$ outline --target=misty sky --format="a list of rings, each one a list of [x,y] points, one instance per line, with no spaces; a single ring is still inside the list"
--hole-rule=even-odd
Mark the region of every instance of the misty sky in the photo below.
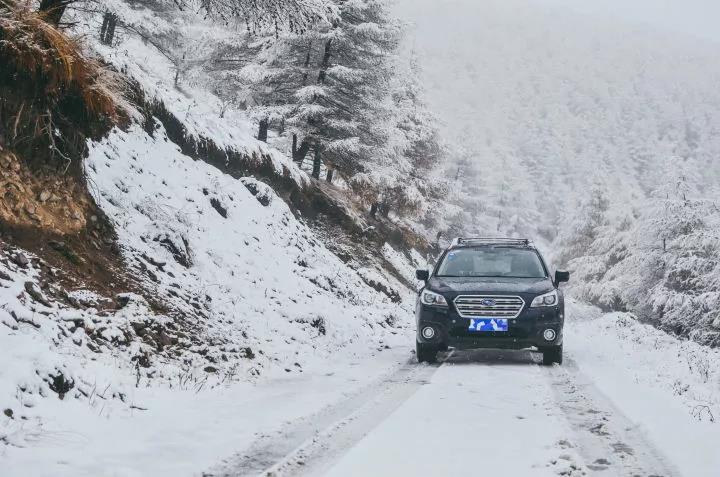
[[[720,0],[531,0],[537,3],[556,5],[561,5],[583,13],[604,14],[622,18],[634,22],[648,24],[661,29],[678,31],[693,35],[720,41]]]

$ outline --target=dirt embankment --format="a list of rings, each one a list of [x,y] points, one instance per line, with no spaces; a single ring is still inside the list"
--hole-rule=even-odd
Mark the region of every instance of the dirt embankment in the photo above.
[[[20,246],[42,257],[51,265],[68,271],[56,278],[72,287],[81,283],[95,289],[113,292],[108,284],[126,281],[116,274],[122,267],[112,227],[89,193],[83,170],[83,161],[87,154],[87,140],[103,138],[113,126],[127,122],[131,110],[123,95],[124,79],[84,53],[81,43],[47,23],[27,6],[8,0],[1,0],[0,5],[0,132],[0,241]]]
[[[61,175],[33,174],[25,164],[12,152],[0,152],[0,188],[3,192],[0,202],[0,221],[8,226],[16,229],[37,227],[51,233],[62,235],[77,234],[83,231],[87,224],[87,215],[91,212],[93,205],[85,190],[74,177]]]

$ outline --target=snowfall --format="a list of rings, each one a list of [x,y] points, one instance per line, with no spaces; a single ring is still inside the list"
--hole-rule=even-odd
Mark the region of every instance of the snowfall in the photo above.
[[[1,477],[324,475],[332,476],[473,475],[543,476],[624,475],[710,477],[720,476],[720,352],[669,335],[639,321],[630,313],[606,313],[570,298],[567,304],[564,365],[543,367],[536,352],[492,350],[442,353],[438,364],[417,364],[414,355],[414,301],[414,270],[429,265],[417,251],[401,252],[386,244],[379,252],[390,269],[339,259],[322,240],[271,188],[252,176],[238,180],[182,154],[159,124],[151,137],[138,125],[91,144],[86,166],[94,196],[115,225],[123,255],[130,269],[159,297],[200,318],[201,339],[177,356],[158,354],[142,367],[137,359],[149,353],[142,339],[115,346],[142,326],[168,326],[172,321],[137,295],[125,295],[123,309],[102,312],[102,298],[84,289],[66,291],[85,306],[77,308],[38,298],[41,268],[33,254],[10,247],[0,249],[0,448]],[[220,145],[269,155],[279,174],[285,169],[300,186],[310,180],[284,154],[252,139],[253,129],[244,117],[218,122],[219,99],[198,88],[177,92],[167,60],[142,43],[128,38],[123,51],[135,51],[132,58],[97,45],[98,51],[138,80],[149,96],[160,98],[184,123],[190,134],[211,138]],[[54,378],[61,375],[74,384],[60,396]],[[399,301],[377,290],[377,283],[400,295]],[[98,347],[86,334],[100,334],[107,345]]]

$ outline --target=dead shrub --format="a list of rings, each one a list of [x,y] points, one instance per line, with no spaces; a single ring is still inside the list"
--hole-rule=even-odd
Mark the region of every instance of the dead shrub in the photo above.
[[[10,0],[0,0],[0,94],[3,98],[0,108],[0,144],[14,149],[24,158],[36,156],[37,151],[49,150],[49,157],[42,158],[48,163],[61,158],[66,172],[73,158],[80,159],[85,151],[84,146],[86,138],[100,136],[114,125],[124,122],[132,113],[133,109],[123,96],[126,86],[122,76],[105,67],[97,60],[85,55],[80,42],[46,22],[41,14],[32,11],[29,5]]]

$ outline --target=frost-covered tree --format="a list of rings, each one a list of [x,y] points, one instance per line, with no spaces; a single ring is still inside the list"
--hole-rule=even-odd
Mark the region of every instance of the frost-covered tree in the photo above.
[[[252,113],[257,117],[278,118],[287,129],[288,137],[294,137],[293,154],[296,160],[302,160],[312,149],[316,157],[349,174],[359,171],[373,148],[382,146],[387,140],[387,132],[379,126],[386,124],[389,113],[389,86],[392,75],[390,60],[399,39],[400,28],[390,17],[384,0],[350,0],[336,3],[337,18],[315,22],[311,30],[302,35],[287,35],[271,46],[267,47],[254,63],[245,66],[243,73],[247,81],[245,90],[253,99]]]
[[[186,4],[198,3],[200,7],[210,15],[226,22],[239,22],[244,24],[248,32],[256,33],[262,31],[271,30],[278,34],[283,31],[288,31],[292,33],[302,33],[308,30],[311,26],[319,21],[331,21],[336,15],[336,9],[334,3],[330,0],[185,0]]]
[[[365,172],[354,176],[351,183],[355,191],[383,215],[387,216],[391,210],[402,216],[415,216],[427,219],[440,213],[439,202],[446,198],[448,186],[436,173],[444,158],[445,151],[438,138],[437,120],[429,111],[423,99],[424,93],[419,83],[420,71],[416,61],[412,58],[407,66],[398,61],[393,68],[394,76],[390,83],[390,108],[383,127],[388,137],[383,147],[376,147],[363,164]]]
[[[651,194],[633,214],[618,214],[609,222],[608,210],[623,210],[623,204],[616,203],[609,206],[606,200],[591,199],[589,212],[582,215],[586,218],[574,226],[576,241],[566,245],[565,252],[576,281],[570,288],[577,297],[588,300],[608,310],[633,311],[644,319],[672,332],[691,337],[703,343],[720,345],[720,321],[714,312],[720,305],[720,227],[720,210],[714,201],[702,198],[690,180],[681,173],[676,173],[671,161],[664,161],[666,182]]]
[[[559,263],[566,264],[570,259],[586,255],[591,250],[594,243],[603,232],[607,230],[609,224],[607,216],[610,204],[606,191],[602,185],[596,183],[589,195],[579,206],[575,215],[561,220],[567,221],[561,227],[563,231],[559,239],[558,243],[563,253],[558,257]]]
[[[348,176],[360,170],[373,152],[387,141],[387,132],[382,126],[386,124],[389,116],[389,87],[392,74],[390,60],[399,40],[400,28],[390,17],[385,2],[381,0],[350,0],[338,4],[339,18],[316,35],[318,47],[311,61],[315,68],[314,74],[303,75],[303,83],[295,94],[295,103],[287,116],[287,124],[299,139],[297,150],[301,155],[312,147],[316,158],[321,157]]]

